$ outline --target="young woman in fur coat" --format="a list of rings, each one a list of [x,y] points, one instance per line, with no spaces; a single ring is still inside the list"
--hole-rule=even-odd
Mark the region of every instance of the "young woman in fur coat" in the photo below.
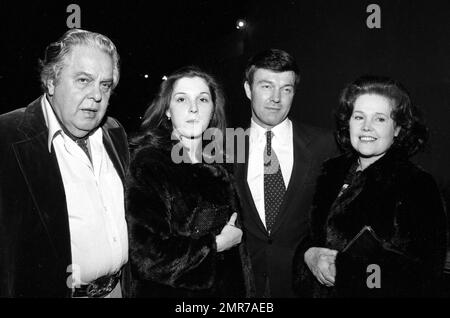
[[[337,138],[341,146],[348,151],[340,157],[329,160],[324,163],[322,174],[319,178],[311,214],[312,240],[298,247],[295,259],[295,287],[301,296],[321,297],[375,297],[436,296],[439,290],[438,285],[443,268],[446,250],[446,218],[442,201],[435,182],[430,175],[410,162],[408,158],[424,145],[427,130],[418,120],[417,110],[413,106],[407,93],[400,84],[388,78],[362,77],[345,88],[340,99],[340,105],[337,111]],[[371,235],[361,237],[346,250],[346,245],[366,226],[370,226],[380,243],[375,239],[364,240]]]
[[[252,295],[252,284],[249,280],[250,263],[245,247],[241,244],[242,232],[239,226],[239,206],[231,176],[221,163],[219,145],[208,148],[218,150],[205,152],[209,141],[203,138],[206,129],[219,129],[212,132],[225,132],[224,96],[221,89],[212,76],[195,67],[187,67],[175,72],[162,83],[157,96],[145,113],[141,134],[132,141],[134,148],[127,183],[127,220],[129,225],[131,277],[130,297],[244,297]],[[211,142],[221,142],[220,137]]]

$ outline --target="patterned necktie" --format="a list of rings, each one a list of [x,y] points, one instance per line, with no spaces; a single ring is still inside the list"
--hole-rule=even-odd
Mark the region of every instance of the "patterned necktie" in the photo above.
[[[267,230],[270,232],[274,223],[285,194],[286,190],[280,166],[278,159],[271,146],[272,131],[267,131],[266,134],[267,141],[264,153],[264,200],[266,224]]]
[[[92,160],[89,151],[87,143],[88,142],[88,138],[79,138],[74,140],[77,145],[84,151],[91,162],[92,162]]]

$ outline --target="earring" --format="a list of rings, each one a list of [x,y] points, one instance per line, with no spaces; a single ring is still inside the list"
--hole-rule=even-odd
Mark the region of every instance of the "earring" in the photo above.
[[[169,116],[167,116],[167,120],[170,121],[171,119],[171,117]]]

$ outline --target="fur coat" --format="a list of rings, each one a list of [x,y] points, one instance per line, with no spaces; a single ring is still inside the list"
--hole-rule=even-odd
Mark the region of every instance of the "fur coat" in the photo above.
[[[131,283],[129,296],[134,297],[242,297],[251,296],[253,287],[250,281],[250,261],[243,243],[223,252],[217,252],[215,239],[234,211],[239,213],[239,207],[231,176],[221,164],[192,163],[181,163],[177,164],[172,161],[169,147],[164,148],[152,145],[145,145],[136,150],[133,155],[128,176],[126,202],[129,231]]]
[[[443,269],[446,250],[446,217],[443,204],[436,183],[430,175],[408,161],[405,156],[395,150],[391,150],[363,171],[343,193],[338,201],[336,199],[350,169],[355,167],[356,157],[343,156],[329,160],[324,163],[323,172],[319,178],[311,214],[311,237],[308,243],[298,247],[294,261],[295,289],[303,296],[326,297],[370,297],[435,296],[438,292],[438,282]],[[304,262],[304,252],[311,246],[337,249],[335,287],[331,288],[320,285]],[[341,251],[365,225],[371,226],[382,242],[383,248],[375,253],[355,256]],[[379,265],[379,288],[369,288],[367,284],[373,271],[368,269],[369,264]]]

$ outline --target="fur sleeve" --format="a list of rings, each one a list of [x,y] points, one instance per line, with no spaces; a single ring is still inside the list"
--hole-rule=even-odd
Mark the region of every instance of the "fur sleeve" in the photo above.
[[[184,288],[196,290],[205,289],[211,287],[214,281],[215,274],[216,250],[215,236],[211,234],[195,239],[189,236],[189,231],[174,223],[170,195],[171,189],[167,186],[170,182],[168,167],[161,163],[165,158],[158,158],[154,152],[148,152],[135,155],[130,167],[127,184],[127,217],[129,229],[130,245],[130,258],[133,275],[137,275],[138,280],[148,280],[178,288]]]
[[[342,170],[339,163],[344,159],[335,158],[337,159],[330,159],[324,162],[321,167],[321,171],[317,179],[316,187],[311,207],[309,213],[309,232],[307,236],[296,248],[293,260],[293,283],[294,291],[301,297],[308,297],[315,296],[316,290],[321,288],[316,279],[304,261],[304,255],[307,250],[312,247],[324,247],[326,242],[326,232],[325,227],[330,208],[337,195],[339,189],[343,180],[342,175]]]
[[[304,255],[307,250],[312,247],[323,247],[325,242],[323,226],[324,226],[327,214],[327,210],[324,206],[322,196],[329,195],[328,189],[326,188],[328,184],[327,179],[328,176],[324,165],[322,165],[321,173],[317,181],[316,189],[312,205],[309,212],[309,232],[305,239],[297,245],[293,259],[293,289],[299,297],[311,297],[315,282],[315,278],[304,261]]]
[[[406,252],[418,260],[417,279],[420,284],[423,294],[429,296],[438,291],[436,287],[441,279],[446,253],[446,215],[443,202],[439,191],[435,182],[431,176],[423,172],[414,180],[410,180],[409,185],[405,185],[405,188],[409,188],[403,199],[398,203],[395,222],[396,226],[396,237],[400,238],[395,244],[402,247]]]
[[[383,243],[383,248],[374,258],[366,257],[356,257],[342,253],[338,254],[336,260],[337,275],[336,280],[336,286],[347,288],[347,282],[352,281],[362,283],[362,291],[367,291],[365,283],[368,276],[366,269],[368,264],[375,264],[379,266],[381,287],[379,291],[384,297],[427,297],[438,296],[440,291],[440,283],[446,252],[446,222],[445,213],[438,189],[433,179],[428,174],[409,169],[402,177],[401,182],[395,184],[394,191],[398,191],[393,209],[393,225],[393,237]]]

